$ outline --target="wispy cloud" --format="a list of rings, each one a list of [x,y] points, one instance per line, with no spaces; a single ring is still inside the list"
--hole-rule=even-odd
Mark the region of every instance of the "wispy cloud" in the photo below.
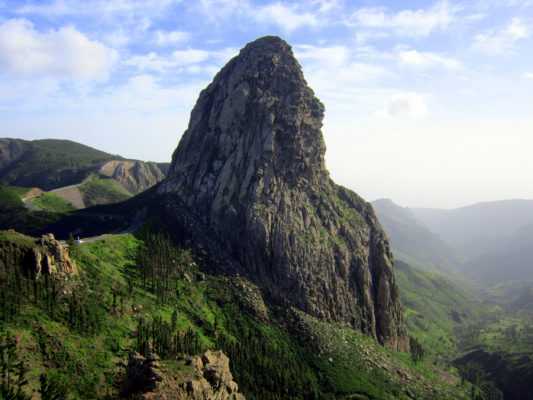
[[[177,50],[168,55],[160,55],[154,52],[151,52],[145,55],[134,56],[124,61],[124,65],[135,66],[142,70],[147,70],[162,71],[182,66],[199,63],[208,59],[210,55],[209,51],[194,49],[188,49],[186,50]]]
[[[360,34],[369,36],[373,34],[382,35],[386,32],[400,36],[409,37],[426,36],[436,30],[448,28],[456,19],[456,14],[460,8],[450,6],[447,1],[443,1],[426,10],[421,9],[417,10],[404,10],[394,13],[383,7],[363,8],[358,10],[349,18],[348,23],[371,31]]]
[[[390,97],[382,109],[375,112],[373,117],[379,119],[388,119],[401,116],[408,116],[418,118],[425,116],[427,113],[427,106],[420,95],[413,93],[401,93]]]
[[[209,24],[219,25],[225,20],[233,16],[250,13],[252,6],[248,0],[201,0],[196,2],[188,3],[194,13],[200,12]]]
[[[190,40],[191,34],[187,32],[179,31],[165,31],[157,30],[155,33],[155,41],[158,45],[165,46],[171,44],[181,43]]]
[[[158,14],[164,9],[174,3],[179,3],[183,0],[116,0],[112,1],[102,0],[94,0],[90,2],[78,0],[54,0],[50,1],[42,1],[35,3],[27,3],[15,8],[15,12],[21,14],[63,15],[97,14],[102,15],[119,14],[122,16],[129,13],[136,13],[148,15]]]
[[[253,14],[255,19],[264,23],[271,23],[279,26],[283,30],[287,32],[293,31],[303,26],[311,26],[313,27],[319,25],[319,21],[316,16],[308,12],[304,12],[295,5],[291,6],[280,3],[275,3],[256,9]]]
[[[0,25],[0,67],[4,72],[14,76],[48,76],[90,79],[106,79],[117,57],[115,52],[99,42],[90,40],[82,33],[71,27],[63,27],[58,30],[45,33],[38,32],[30,21],[23,19],[11,19]]]
[[[529,72],[525,72],[524,75],[524,76],[529,79],[533,79],[533,73]]]
[[[382,93],[376,94],[376,85],[386,82],[395,75],[384,66],[377,63],[366,62],[358,58],[358,52],[346,46],[322,46],[301,45],[293,47],[295,55],[302,65],[306,79],[322,101],[326,104],[327,109],[331,111],[338,110],[368,109],[372,110],[380,104],[379,100],[383,95]],[[376,104],[369,97],[378,99]],[[375,107],[369,106],[370,102]]]
[[[447,57],[431,52],[420,52],[416,50],[413,50],[398,48],[398,57],[400,64],[420,68],[434,68],[457,69],[461,67],[461,62],[453,58]]]
[[[518,40],[528,38],[530,35],[530,27],[520,18],[513,18],[504,28],[497,30],[492,30],[485,33],[479,34],[474,37],[473,49],[490,55],[511,54],[514,52],[515,45]]]

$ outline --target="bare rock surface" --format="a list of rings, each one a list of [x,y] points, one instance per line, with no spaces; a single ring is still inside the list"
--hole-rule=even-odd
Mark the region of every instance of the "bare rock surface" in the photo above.
[[[238,384],[234,382],[229,366],[229,358],[221,351],[212,351],[208,350],[202,356],[194,356],[184,355],[175,363],[179,366],[174,371],[160,365],[158,355],[151,354],[146,358],[135,352],[130,353],[129,362],[126,369],[125,391],[129,399],[172,399],[181,400],[190,399],[213,400],[245,400],[244,396],[238,392]]]
[[[321,131],[324,107],[307,85],[300,67],[289,45],[280,38],[268,36],[250,43],[216,75],[213,82],[202,92],[192,112],[189,125],[173,155],[169,173],[158,189],[159,193],[178,197],[204,225],[209,227],[219,242],[237,261],[249,279],[259,286],[267,301],[284,306],[294,306],[311,315],[330,321],[342,321],[374,337],[388,348],[404,351],[408,349],[408,340],[394,276],[393,263],[388,237],[379,223],[370,204],[353,192],[335,184],[330,178],[325,166],[324,156],[326,148]]]
[[[54,275],[61,274],[66,274],[75,275],[79,273],[75,261],[70,258],[66,247],[56,240],[53,234],[44,234],[40,240],[40,244],[32,249],[34,258],[34,265],[35,277],[37,278],[42,274]]]
[[[103,175],[112,178],[121,184],[129,191],[133,193],[139,193],[149,188],[164,179],[165,176],[157,164],[152,162],[132,161],[123,161],[116,160],[108,162],[101,167],[99,172]]]

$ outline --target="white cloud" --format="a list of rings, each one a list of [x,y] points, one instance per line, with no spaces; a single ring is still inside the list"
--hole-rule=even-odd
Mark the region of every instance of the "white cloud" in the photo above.
[[[515,44],[518,40],[528,38],[530,35],[530,28],[519,18],[513,18],[506,27],[497,31],[490,31],[486,33],[476,35],[474,38],[473,49],[490,55],[512,54],[514,49]]]
[[[307,45],[301,45],[297,46],[294,46],[294,52],[298,60],[304,59],[311,60],[327,66],[338,66],[347,62],[349,57],[349,50],[347,47],[338,45],[339,46],[322,47]]]
[[[184,42],[190,39],[191,36],[190,33],[181,31],[171,31],[167,32],[159,30],[155,32],[155,40],[157,44],[162,46]]]
[[[381,119],[387,119],[405,115],[408,116],[417,118],[425,116],[427,113],[427,107],[420,95],[413,93],[401,93],[391,97],[386,103],[383,109],[376,111],[373,115],[374,118]]]
[[[451,8],[445,0],[426,10],[403,10],[396,13],[388,12],[385,7],[364,8],[360,9],[354,13],[348,23],[360,27],[375,30],[382,35],[384,30],[394,32],[396,35],[409,37],[426,36],[432,32],[439,29],[445,29],[456,19],[455,15],[459,8]],[[359,34],[370,36],[369,32]]]
[[[206,20],[205,22],[219,26],[221,22],[235,15],[238,15],[244,13],[251,13],[251,6],[248,0],[201,0],[195,2],[187,3],[195,10],[197,10],[202,13]]]
[[[294,47],[295,55],[302,65],[306,77],[314,89],[321,92],[335,92],[355,89],[357,86],[373,84],[393,75],[388,69],[380,65],[358,61],[355,53],[345,46],[319,46],[301,45]]]
[[[14,76],[49,76],[91,79],[106,79],[116,59],[116,53],[99,42],[90,40],[82,33],[71,27],[63,27],[56,31],[50,31],[46,33],[41,33],[35,30],[32,23],[24,19],[11,19],[0,25],[0,68],[5,72]]]
[[[112,1],[104,0],[94,0],[89,2],[82,0],[54,0],[50,2],[37,2],[37,4],[26,4],[13,10],[20,14],[64,15],[74,15],[87,14],[91,15],[96,13],[102,16],[114,14],[119,14],[123,17],[127,14],[135,13],[147,15],[153,15],[158,14],[167,7],[174,3],[179,3],[183,0],[116,0]]]
[[[319,25],[318,19],[312,14],[308,12],[303,12],[296,7],[298,6],[288,6],[281,3],[274,3],[254,10],[253,15],[256,20],[265,23],[271,23],[279,26],[283,30],[287,32],[291,32],[303,26],[311,26],[313,27]]]
[[[529,79],[533,79],[533,73],[529,72],[525,72],[524,75],[524,76]]]
[[[315,0],[310,2],[312,3],[310,4],[314,5],[318,4],[319,8],[318,6],[319,11],[323,12],[327,12],[333,9],[340,7],[340,1],[338,0]]]
[[[446,57],[430,52],[420,52],[416,50],[399,50],[398,55],[400,64],[422,68],[442,67],[448,69],[457,69],[461,67],[461,63],[455,59]]]
[[[124,62],[125,65],[135,66],[142,70],[146,70],[163,71],[172,68],[174,68],[202,62],[206,60],[210,57],[210,52],[203,50],[189,49],[187,50],[177,50],[166,56],[161,56],[154,52],[151,52],[146,55],[134,56]]]
[[[342,110],[351,112],[365,110],[366,114],[362,112],[363,117],[378,107],[384,94],[377,88],[395,75],[381,63],[367,62],[360,58],[361,50],[355,51],[345,46],[321,46],[299,45],[294,47],[295,56],[301,64],[308,84],[325,105],[327,110],[326,116]],[[373,59],[374,51],[369,51],[372,55],[369,59]],[[370,99],[377,99],[377,103]]]

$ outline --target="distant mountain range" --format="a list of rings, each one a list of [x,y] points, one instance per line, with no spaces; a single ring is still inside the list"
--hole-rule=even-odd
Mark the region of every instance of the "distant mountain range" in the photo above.
[[[20,139],[0,138],[0,185],[30,188],[38,188],[46,193],[38,199],[34,207],[50,211],[85,208],[93,205],[113,203],[124,200],[149,188],[162,180],[168,170],[169,164],[129,160],[72,141],[51,139],[28,141]]]
[[[459,272],[464,276],[486,287],[509,282],[533,280],[533,200],[512,200],[480,203],[452,210],[421,208],[402,208],[391,201],[382,199],[371,202],[379,218],[389,235],[396,258],[407,262],[411,265],[420,269],[448,274]]]
[[[0,138],[0,185],[7,186],[38,187],[47,191],[70,185],[79,184],[93,174],[100,174],[113,178],[124,185],[131,192],[135,194],[145,189],[163,178],[168,169],[169,163],[157,163],[128,160],[120,156],[109,154],[82,144],[67,140],[47,139],[30,141],[8,138]]]
[[[431,231],[418,219],[415,216],[409,208],[404,208],[397,205],[388,199],[380,199],[372,202],[372,205],[381,223],[390,237],[393,250],[395,257],[404,261],[420,269],[435,273],[443,272],[448,273],[457,273],[457,267],[461,262],[461,257],[457,250],[447,243],[437,234]]]
[[[445,240],[459,249],[465,254],[469,256],[479,255],[499,245],[513,235],[522,227],[533,223],[533,200],[509,200],[477,203],[469,206],[449,210],[428,208],[410,208],[414,216],[421,221],[432,231],[437,233]]]

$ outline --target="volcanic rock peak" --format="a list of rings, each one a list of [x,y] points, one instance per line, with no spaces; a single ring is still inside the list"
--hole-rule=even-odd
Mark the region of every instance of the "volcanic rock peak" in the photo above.
[[[329,178],[324,161],[325,146],[321,130],[324,108],[308,86],[289,45],[280,38],[268,36],[250,43],[218,73],[211,84],[202,91],[192,112],[189,125],[174,153],[169,173],[159,188],[159,193],[174,193],[214,232],[218,239],[243,267],[244,271],[261,287],[267,299],[275,303],[296,307],[310,314],[330,320],[344,321],[372,335],[388,347],[401,350],[409,348],[392,267],[392,257],[386,235],[377,221],[371,206],[353,192],[338,186]]]

